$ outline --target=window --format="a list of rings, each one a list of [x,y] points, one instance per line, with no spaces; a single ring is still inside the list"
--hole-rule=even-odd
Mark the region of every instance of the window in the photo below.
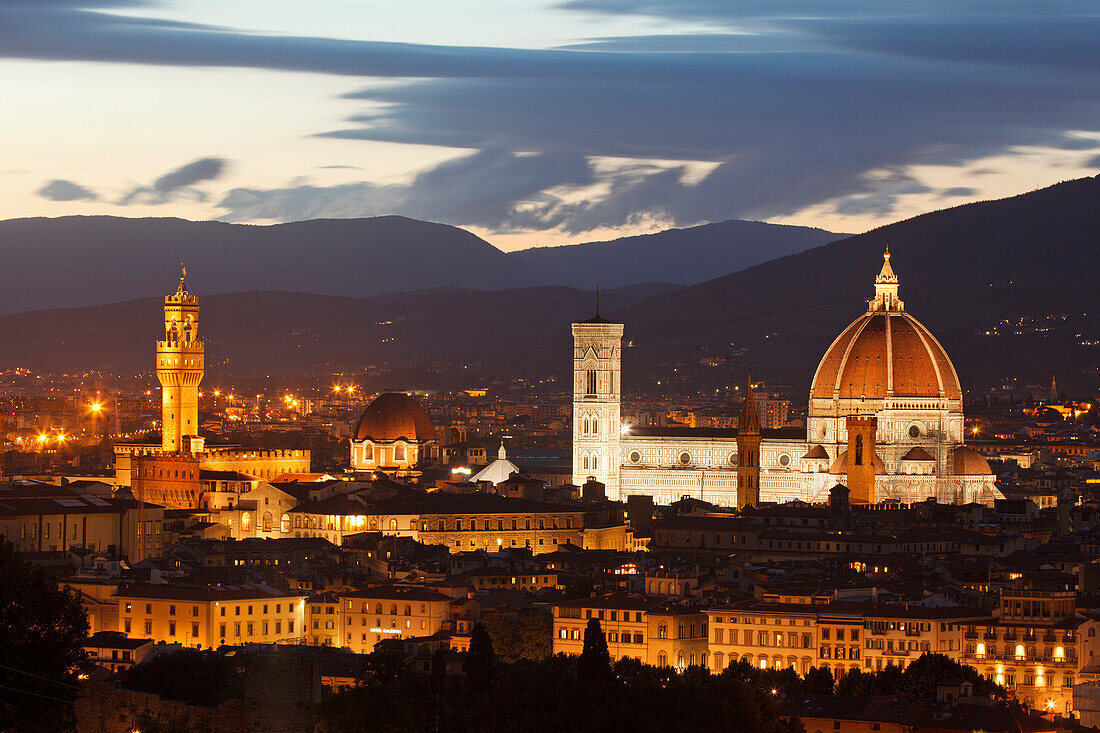
[[[129,634],[131,631],[131,619],[125,619],[124,622],[124,629],[125,633]]]
[[[174,622],[169,622],[169,636],[175,636],[176,634],[176,623]]]
[[[169,605],[169,609],[168,614],[174,616],[176,612],[176,606],[174,605]]]
[[[144,634],[149,637],[152,633],[152,623],[149,619],[144,622]]]
[[[191,628],[191,633],[192,637],[198,637],[199,633],[199,624],[195,623],[192,623]]]
[[[855,456],[854,465],[863,465],[863,436],[857,434],[855,444]]]
[[[589,369],[586,373],[586,395],[595,396],[597,392],[597,374],[595,369]]]

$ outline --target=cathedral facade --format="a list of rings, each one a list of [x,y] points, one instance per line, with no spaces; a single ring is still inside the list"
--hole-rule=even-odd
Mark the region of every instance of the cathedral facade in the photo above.
[[[579,485],[592,478],[605,484],[610,500],[644,494],[665,505],[687,496],[724,506],[790,501],[825,502],[836,483],[848,485],[853,503],[912,502],[933,498],[943,503],[991,502],[1001,497],[986,459],[964,445],[962,390],[952,363],[935,337],[907,311],[898,296],[899,284],[887,250],[867,311],[841,332],[823,356],[811,383],[807,428],[759,429],[749,384],[739,429],[631,426],[620,423],[622,325],[599,317],[572,325],[574,341],[573,483]]]

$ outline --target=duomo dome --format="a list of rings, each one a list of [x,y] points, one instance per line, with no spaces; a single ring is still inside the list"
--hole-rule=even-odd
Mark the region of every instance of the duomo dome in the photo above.
[[[881,271],[875,280],[875,297],[869,301],[868,310],[842,331],[822,357],[811,384],[809,404],[808,439],[812,442],[840,444],[845,441],[843,423],[847,415],[879,415],[883,443],[962,442],[962,391],[956,371],[945,350],[932,333],[906,310],[898,295],[899,283],[887,250]],[[936,455],[942,464],[946,455]]]

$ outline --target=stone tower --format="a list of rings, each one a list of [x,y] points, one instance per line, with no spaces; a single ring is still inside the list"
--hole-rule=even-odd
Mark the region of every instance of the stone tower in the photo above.
[[[758,505],[760,486],[760,447],[761,443],[760,424],[752,391],[751,373],[747,383],[741,412],[739,417],[736,441],[737,445],[737,508],[748,506],[754,507]]]
[[[619,500],[619,482],[621,429],[620,411],[621,403],[621,345],[624,325],[599,317],[598,308],[595,318],[571,324],[574,342],[573,367],[573,485],[582,486],[591,478],[605,485],[608,500]]]
[[[860,417],[851,415],[846,418],[848,442],[846,459],[847,487],[850,492],[850,502],[858,504],[876,504],[875,479],[876,475],[875,442],[878,422],[875,416]]]
[[[186,269],[181,266],[181,275],[177,292],[164,298],[164,340],[157,342],[156,373],[162,388],[162,448],[169,452],[190,452],[188,436],[198,436],[198,388],[204,374],[204,345],[198,336],[199,299],[189,293],[185,281]]]

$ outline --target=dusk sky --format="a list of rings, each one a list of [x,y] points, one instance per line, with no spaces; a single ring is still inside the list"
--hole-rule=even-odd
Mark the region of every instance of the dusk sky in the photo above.
[[[799,224],[852,233],[949,205],[1019,193],[1100,170],[1100,2],[1026,0],[744,0],[480,0],[389,0],[187,0],[0,0],[0,79],[3,134],[0,162],[0,217],[112,214],[266,223],[314,218],[399,214],[466,227],[503,249],[584,241],[735,218]]]

